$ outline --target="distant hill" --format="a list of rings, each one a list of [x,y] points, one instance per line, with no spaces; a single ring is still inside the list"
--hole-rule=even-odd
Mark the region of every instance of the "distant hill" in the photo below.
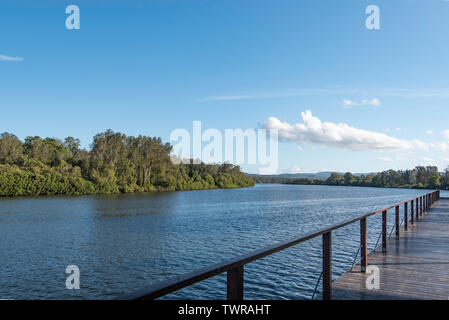
[[[246,174],[244,175],[254,178],[257,182],[262,183],[281,183],[285,182],[289,179],[301,179],[301,178],[321,180],[326,180],[335,171],[323,171],[325,172],[311,173],[297,173],[291,174],[287,173],[275,175],[264,175],[244,173]],[[355,173],[352,175],[357,176],[366,175],[369,173]],[[335,172],[344,175],[344,172]]]
[[[269,175],[249,174],[245,173],[245,175],[255,178],[285,178],[289,179],[296,178],[304,178],[326,180],[331,174],[333,172],[320,172],[318,173],[301,173],[289,174],[287,173],[275,175]]]

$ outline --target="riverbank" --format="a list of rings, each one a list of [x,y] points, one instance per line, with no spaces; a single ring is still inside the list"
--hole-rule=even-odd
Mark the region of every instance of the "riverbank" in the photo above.
[[[310,185],[344,186],[365,187],[388,188],[432,189],[449,190],[449,168],[443,172],[439,172],[437,166],[418,166],[410,170],[389,170],[375,173],[357,174],[353,174],[350,172],[343,173],[329,172],[327,177],[323,178],[289,177],[285,177],[285,175],[271,176],[262,176],[260,175],[252,176],[257,183],[278,183],[287,184]],[[309,174],[312,176],[318,176],[318,174]]]

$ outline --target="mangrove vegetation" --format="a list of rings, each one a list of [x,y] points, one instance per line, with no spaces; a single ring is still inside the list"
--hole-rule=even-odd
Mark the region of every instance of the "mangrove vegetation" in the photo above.
[[[220,164],[195,164],[190,160],[175,164],[169,159],[173,147],[168,143],[163,143],[161,138],[142,136],[135,137],[109,130],[95,135],[89,150],[80,148],[80,140],[72,137],[67,137],[63,141],[53,138],[42,138],[38,136],[30,136],[21,141],[14,134],[4,133],[0,135],[0,196],[49,195],[71,195],[104,194],[158,191],[172,191],[246,187],[255,185],[253,179],[244,175],[239,167],[228,163]]]

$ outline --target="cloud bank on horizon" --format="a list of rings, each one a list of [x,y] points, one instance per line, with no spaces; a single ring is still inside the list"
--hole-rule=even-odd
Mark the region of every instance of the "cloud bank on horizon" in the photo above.
[[[397,150],[428,149],[427,145],[419,140],[404,140],[392,137],[385,134],[356,128],[344,123],[337,124],[329,122],[323,122],[318,118],[312,115],[312,111],[308,110],[301,113],[303,123],[290,124],[282,121],[275,117],[271,117],[264,123],[263,127],[267,129],[277,129],[279,137],[282,141],[294,142],[298,144],[309,144],[351,150]]]

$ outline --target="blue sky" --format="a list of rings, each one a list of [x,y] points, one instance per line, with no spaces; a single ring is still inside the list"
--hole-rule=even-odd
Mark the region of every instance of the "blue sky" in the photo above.
[[[142,134],[161,137],[168,142],[172,129],[181,128],[192,129],[192,120],[201,120],[204,128],[259,128],[272,117],[284,125],[305,124],[300,114],[309,110],[314,118],[337,125],[325,125],[318,134],[313,127],[290,131],[296,138],[282,140],[279,146],[279,172],[311,172],[328,170],[361,172],[411,168],[417,165],[438,165],[442,171],[449,163],[449,135],[444,133],[449,127],[449,44],[447,40],[449,27],[449,2],[440,0],[336,1],[209,0],[61,1],[3,0],[0,4],[0,130],[14,133],[21,138],[31,135],[58,137],[77,136],[87,148],[94,134],[109,128],[130,135]],[[65,29],[65,8],[73,3],[81,10],[81,30]],[[367,30],[365,8],[372,3],[380,8],[381,30]],[[353,134],[363,146],[355,147],[351,141],[332,142],[333,130],[341,134],[347,127],[359,129]],[[248,172],[256,169],[243,166]]]

